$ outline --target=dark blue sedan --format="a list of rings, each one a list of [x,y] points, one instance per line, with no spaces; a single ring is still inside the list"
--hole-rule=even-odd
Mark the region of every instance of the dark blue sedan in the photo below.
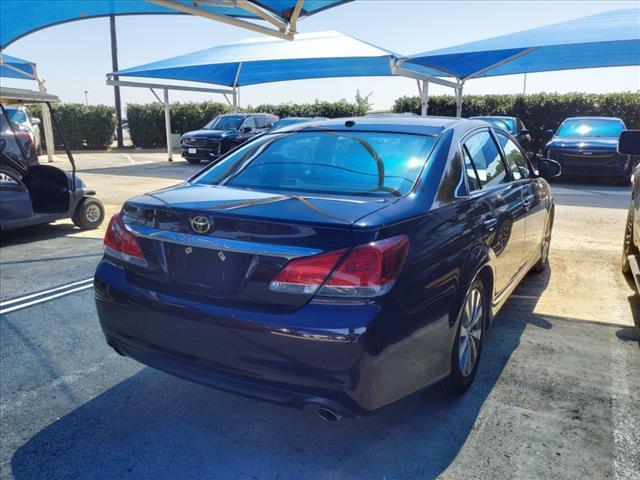
[[[626,126],[620,118],[596,117],[572,117],[564,120],[556,132],[548,131],[553,136],[546,146],[546,157],[557,160],[562,166],[562,174],[573,175],[582,175],[612,180],[620,185],[628,186],[630,183],[633,166],[632,156],[617,152],[618,138]]]
[[[117,352],[163,371],[220,389],[300,408],[314,408],[326,419],[362,415],[441,381],[452,393],[466,392],[477,373],[487,326],[528,271],[546,268],[555,206],[547,182],[539,176],[516,141],[506,132],[481,121],[396,116],[330,120],[296,125],[257,137],[184,183],[129,200],[112,219],[104,240],[105,254],[95,273],[95,293],[98,312],[106,340]],[[544,159],[538,166],[548,177],[559,173],[558,163]]]

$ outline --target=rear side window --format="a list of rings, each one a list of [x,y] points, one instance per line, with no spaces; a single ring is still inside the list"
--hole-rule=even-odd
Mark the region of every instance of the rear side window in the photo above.
[[[256,117],[255,118],[256,128],[261,129],[266,128],[268,127],[268,123],[266,117],[262,116],[258,116]]]
[[[372,195],[377,196],[404,195],[409,193],[435,145],[436,137],[386,132],[300,132],[269,134],[249,143],[207,170],[194,180],[197,184],[217,185],[265,191],[309,192],[348,195]]]
[[[498,132],[495,133],[502,147],[513,179],[518,180],[525,178],[529,178],[530,172],[527,161],[518,146],[508,137]]]
[[[473,165],[477,174],[478,180],[482,187],[492,187],[508,181],[504,163],[497,145],[488,131],[483,131],[472,136],[465,141],[463,146]]]

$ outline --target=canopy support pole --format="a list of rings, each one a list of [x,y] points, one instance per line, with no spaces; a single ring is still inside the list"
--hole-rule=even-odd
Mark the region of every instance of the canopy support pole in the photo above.
[[[53,157],[55,150],[52,122],[50,113],[48,108],[42,108],[42,122],[44,131],[48,163],[53,163]],[[46,86],[44,80],[39,77],[36,67],[34,65],[34,75],[39,87],[39,91],[43,93],[47,92]]]
[[[169,93],[169,89],[165,87],[164,92],[164,106],[165,124],[167,147],[168,161],[171,162],[173,161],[171,139],[171,123],[170,112]]]
[[[463,84],[462,80],[459,84],[460,88],[456,90],[456,117],[461,119],[462,115],[462,111],[463,89]]]
[[[114,98],[116,118],[116,126],[117,148],[123,148],[122,110],[121,103],[120,89],[118,86],[114,86]],[[116,24],[116,20],[114,15],[110,15],[110,33],[111,45],[112,67],[112,71],[118,71],[118,62]],[[118,76],[114,76],[114,80],[118,80]]]
[[[244,20],[221,14],[216,13],[183,3],[171,0],[145,0],[150,3],[162,6],[166,8],[193,15],[198,16],[254,31],[259,33],[268,35],[290,41],[294,39],[294,35],[291,31],[286,31],[286,25],[284,31],[273,29]],[[266,20],[273,24],[277,20],[270,15],[268,19],[266,13],[258,14],[262,20]],[[193,4],[196,5],[195,1]]]
[[[428,116],[428,97],[429,81],[423,79],[421,83],[418,79],[418,87],[420,95],[421,101],[421,116]]]

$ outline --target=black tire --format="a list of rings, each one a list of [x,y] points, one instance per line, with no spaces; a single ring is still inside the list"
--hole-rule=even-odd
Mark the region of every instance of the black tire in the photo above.
[[[201,159],[193,158],[184,158],[191,164],[192,164],[196,165],[201,163]]]
[[[544,272],[548,266],[549,260],[548,260],[550,248],[551,237],[554,219],[554,211],[553,208],[550,212],[548,221],[541,246],[541,257],[534,265],[531,269],[531,272],[538,273]]]
[[[471,285],[465,297],[461,310],[451,355],[451,370],[450,375],[441,382],[442,388],[447,392],[454,395],[461,395],[466,392],[474,381],[480,361],[489,311],[488,306],[489,304],[484,284],[481,279],[476,279]],[[480,334],[476,344],[475,341],[476,335],[467,335],[467,356],[471,355],[471,341],[477,347],[476,354],[472,368],[463,373],[462,363],[467,366],[464,360],[464,351],[461,357],[461,345],[465,345],[461,333],[464,325],[466,331],[475,330],[474,328],[467,330],[473,319],[469,320],[466,311],[468,302],[471,301],[475,291],[480,293],[480,304],[482,308],[480,316],[473,325],[478,325]]]
[[[72,215],[72,220],[75,225],[84,230],[95,229],[99,227],[103,223],[105,214],[104,207],[100,201],[92,197],[86,197],[81,200],[77,206],[73,216]]]
[[[635,245],[633,240],[634,234],[634,215],[635,215],[633,203],[629,207],[625,225],[625,231],[623,241],[623,245],[621,261],[621,269],[623,273],[628,274],[632,271],[627,257],[630,255],[638,255],[638,249]]]

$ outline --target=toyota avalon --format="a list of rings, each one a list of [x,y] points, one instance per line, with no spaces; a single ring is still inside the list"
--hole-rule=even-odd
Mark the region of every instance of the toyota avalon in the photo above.
[[[548,185],[510,134],[483,121],[395,116],[350,118],[297,124],[256,137],[182,184],[133,198],[112,218],[104,239],[104,255],[95,274],[95,302],[106,341],[119,353],[160,370],[219,389],[303,409],[314,409],[326,419],[363,415],[439,382],[453,393],[461,394],[471,386],[479,365],[487,327],[516,286],[530,270],[542,271],[547,264],[555,208]],[[546,177],[559,174],[558,162],[542,159],[537,166]]]

